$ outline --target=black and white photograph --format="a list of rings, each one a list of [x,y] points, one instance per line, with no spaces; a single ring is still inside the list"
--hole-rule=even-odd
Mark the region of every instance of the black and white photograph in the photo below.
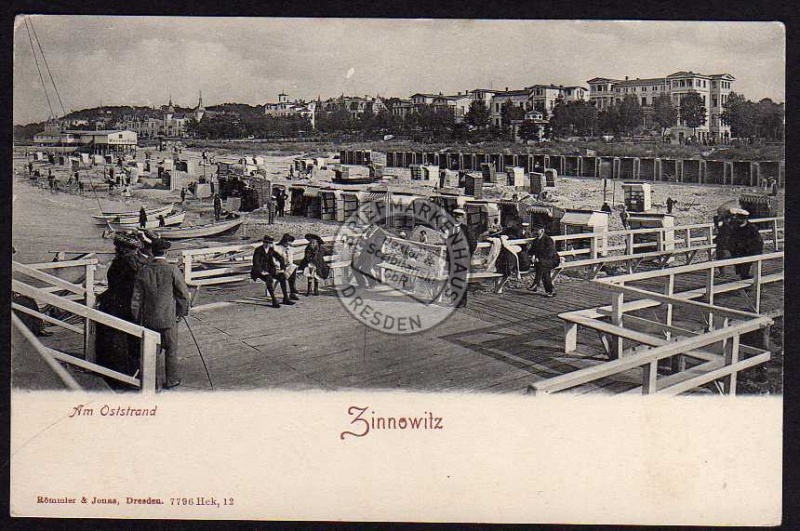
[[[781,517],[781,415],[784,380],[785,105],[786,29],[780,22],[310,18],[45,15],[30,13],[14,18],[11,260],[12,516],[408,521],[690,524],[777,524]],[[197,462],[162,482],[139,477],[179,455],[168,451],[144,464],[126,455],[148,454],[166,423],[200,454],[268,444],[272,453],[237,465],[216,463],[225,479],[196,478]],[[122,441],[95,464],[74,462],[48,476],[37,458],[55,447],[76,455],[116,436]],[[280,498],[256,499],[258,467],[270,462],[288,485]],[[565,477],[543,485],[528,474],[559,474],[551,453],[576,448]],[[113,471],[92,490],[85,481],[70,483],[83,467],[100,471],[105,462]],[[410,492],[418,475],[423,489],[457,500],[453,506],[418,500]],[[606,508],[611,469],[631,507]],[[412,448],[433,452],[428,474],[404,462]],[[472,496],[505,473],[488,495],[510,500],[507,507]],[[349,483],[351,461],[369,466],[369,481]],[[396,500],[380,509],[366,491],[371,486]],[[592,443],[593,406],[609,419]],[[325,450],[336,456],[318,468],[291,468],[302,459],[323,462]],[[585,508],[578,509],[568,498],[592,488]],[[708,488],[720,499],[705,507],[695,498]],[[630,461],[606,446],[617,433]],[[645,422],[654,403],[665,423]],[[382,451],[394,456],[396,469],[381,461]],[[477,452],[475,465],[455,458]],[[460,448],[474,437],[479,451]]]

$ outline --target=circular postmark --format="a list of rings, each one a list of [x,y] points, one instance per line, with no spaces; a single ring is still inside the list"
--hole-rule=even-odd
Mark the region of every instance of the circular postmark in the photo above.
[[[444,208],[424,198],[418,198],[402,203],[393,198],[385,197],[362,201],[337,233],[334,245],[336,258],[344,264],[344,280],[337,283],[337,296],[350,315],[370,328],[389,334],[402,335],[424,332],[441,323],[451,315],[467,289],[467,278],[471,256],[465,230]]]

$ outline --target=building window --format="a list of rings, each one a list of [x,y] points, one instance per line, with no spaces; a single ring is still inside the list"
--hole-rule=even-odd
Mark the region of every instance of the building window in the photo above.
[[[712,99],[712,106],[717,108],[718,100],[716,96],[713,96]]]
[[[647,104],[647,99],[646,97],[642,97],[641,105],[644,106],[648,105]]]

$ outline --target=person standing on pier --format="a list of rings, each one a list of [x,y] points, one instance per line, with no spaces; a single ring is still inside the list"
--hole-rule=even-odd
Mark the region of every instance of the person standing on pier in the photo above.
[[[143,229],[146,228],[147,220],[147,214],[144,205],[142,205],[139,212],[139,227]]]
[[[763,253],[763,240],[757,228],[748,221],[749,212],[740,208],[734,208],[730,211],[733,218],[729,237],[728,246],[732,258],[737,258],[757,255]],[[737,273],[742,280],[752,279],[751,269],[752,263],[743,263],[734,266]]]
[[[157,238],[153,243],[153,261],[141,269],[136,277],[131,304],[131,311],[138,324],[161,333],[161,346],[165,351],[166,380],[163,387],[169,389],[180,385],[181,379],[177,362],[178,340],[177,324],[182,317],[188,316],[190,304],[190,295],[182,274],[176,266],[166,261],[165,253],[170,247],[170,242]]]
[[[186,197],[186,188],[184,187],[182,187],[180,194],[181,199],[181,203],[182,205],[185,201]]]
[[[672,214],[673,208],[676,202],[675,200],[674,200],[670,197],[668,197],[666,201],[667,213],[668,214]]]
[[[466,212],[462,209],[458,208],[452,211],[456,223],[446,239],[447,249],[447,256],[448,270],[450,270],[453,258],[451,255],[451,248],[458,248],[458,243],[466,239],[469,252],[468,263],[471,263],[472,256],[477,246],[477,242],[466,222]],[[462,308],[467,306],[468,292],[468,288],[465,287],[463,294],[455,307]]]
[[[630,220],[630,214],[627,210],[625,206],[623,204],[621,212],[620,213],[620,218],[624,229],[626,230],[630,229],[629,218]]]
[[[546,234],[544,226],[539,225],[534,227],[534,239],[530,244],[529,252],[535,260],[535,279],[531,291],[537,292],[540,283],[544,284],[545,294],[548,297],[555,297],[555,292],[552,280],[552,270],[560,265],[560,257],[557,252],[554,240],[550,236]]]

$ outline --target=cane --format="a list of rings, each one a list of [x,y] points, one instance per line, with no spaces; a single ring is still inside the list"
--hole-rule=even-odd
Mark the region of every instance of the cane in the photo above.
[[[213,383],[210,374],[198,343],[188,322],[185,315],[183,319],[189,331],[191,336],[200,356],[202,362],[212,391],[214,390]]]

